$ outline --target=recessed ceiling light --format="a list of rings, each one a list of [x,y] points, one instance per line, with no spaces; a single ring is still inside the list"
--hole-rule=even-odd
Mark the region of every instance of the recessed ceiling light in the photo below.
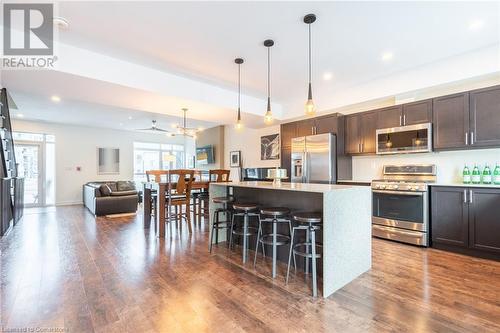
[[[391,52],[384,52],[381,57],[383,61],[389,61],[393,59],[393,53]]]
[[[17,117],[20,118],[24,118],[24,114],[19,113],[18,115],[17,113]]]
[[[128,119],[131,120],[134,118],[131,116],[129,116]]]
[[[54,17],[53,20],[53,24],[57,27],[62,30],[65,30],[69,29],[69,23],[65,18],[59,17]]]
[[[473,31],[476,31],[481,29],[484,25],[484,22],[485,21],[477,19],[479,20],[474,20],[469,23],[469,29]]]
[[[328,81],[332,79],[333,78],[333,74],[330,72],[325,72],[323,75],[323,80]]]
[[[51,99],[53,102],[57,102],[56,103],[61,101],[61,98],[59,96],[55,95],[53,95],[52,97],[51,95]]]

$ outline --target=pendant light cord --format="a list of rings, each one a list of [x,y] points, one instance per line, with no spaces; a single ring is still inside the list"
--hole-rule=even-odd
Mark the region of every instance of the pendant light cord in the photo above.
[[[268,98],[270,98],[270,47],[268,47],[268,71],[267,75],[268,81],[268,85],[267,83],[268,87],[267,86],[268,93]]]
[[[312,54],[311,47],[311,24],[308,24],[309,40],[309,74],[309,82],[310,84],[312,80],[311,79],[312,66],[311,63]]]
[[[238,108],[240,108],[240,102],[241,86],[241,66],[242,65],[238,64]]]

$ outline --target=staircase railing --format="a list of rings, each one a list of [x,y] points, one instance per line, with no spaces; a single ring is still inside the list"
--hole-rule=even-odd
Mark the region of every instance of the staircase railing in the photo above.
[[[24,197],[24,179],[18,177],[17,172],[16,159],[15,152],[9,107],[7,90],[2,88],[0,94],[0,153],[1,159],[0,172],[0,236],[4,235],[9,229],[13,223],[15,225],[23,215]]]

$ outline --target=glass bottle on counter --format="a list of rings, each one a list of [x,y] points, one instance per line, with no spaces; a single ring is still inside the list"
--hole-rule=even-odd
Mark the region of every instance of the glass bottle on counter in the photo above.
[[[496,185],[500,185],[500,165],[497,163],[493,173],[493,183]]]
[[[471,179],[473,184],[480,184],[481,182],[481,175],[479,167],[475,164],[472,172],[472,176]]]
[[[466,163],[463,169],[463,183],[466,184],[470,184],[471,182],[471,174],[469,169]]]
[[[492,182],[492,174],[490,169],[488,165],[486,164],[484,169],[483,171],[483,175],[482,180],[483,184],[491,184]]]

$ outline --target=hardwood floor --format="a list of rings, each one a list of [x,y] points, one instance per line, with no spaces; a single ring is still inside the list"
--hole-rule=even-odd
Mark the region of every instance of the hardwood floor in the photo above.
[[[283,265],[277,280],[270,279],[270,262],[260,259],[255,273],[251,263],[242,268],[239,253],[230,253],[221,245],[214,247],[214,254],[208,255],[208,230],[203,226],[196,226],[192,235],[188,235],[186,227],[172,239],[157,239],[152,232],[143,229],[141,216],[96,220],[85,208],[73,206],[34,212],[27,211],[22,221],[1,242],[1,325],[3,329],[28,327],[65,328],[70,332],[307,332],[315,331],[342,332],[500,332],[500,263],[429,249],[423,249],[375,239],[373,243],[373,269],[327,299],[312,299],[302,276],[294,277],[289,287],[283,284]]]

